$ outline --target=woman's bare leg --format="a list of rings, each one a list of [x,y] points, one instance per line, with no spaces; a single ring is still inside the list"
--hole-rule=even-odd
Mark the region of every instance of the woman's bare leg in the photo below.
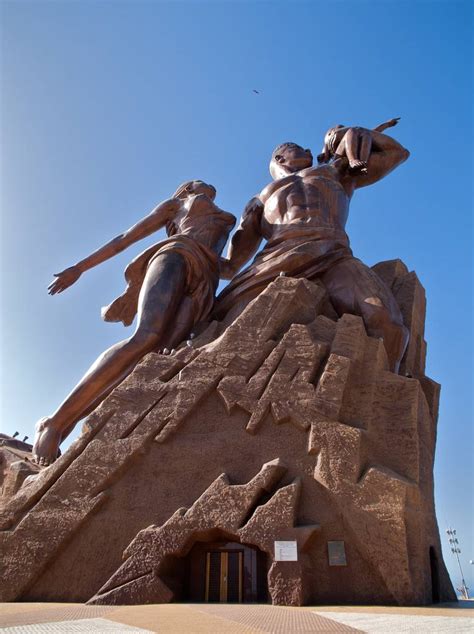
[[[179,254],[169,252],[156,257],[148,268],[139,298],[137,329],[132,337],[113,346],[99,357],[74,389],[51,417],[41,419],[37,425],[35,441],[33,449],[33,459],[41,465],[48,465],[56,459],[59,445],[65,432],[69,433],[77,422],[90,411],[92,404],[98,404],[100,397],[104,398],[113,388],[127,376],[143,356],[163,343],[163,336],[175,317],[184,296],[185,287],[186,267],[184,260]]]
[[[181,343],[191,332],[194,322],[193,305],[190,297],[184,296],[179,308],[167,330],[162,340],[170,350]],[[94,411],[107,396],[123,381],[126,377],[120,377],[101,394],[97,398],[90,406],[87,410],[82,413],[81,418],[84,418]],[[73,430],[77,421],[73,423],[62,433],[61,443]]]

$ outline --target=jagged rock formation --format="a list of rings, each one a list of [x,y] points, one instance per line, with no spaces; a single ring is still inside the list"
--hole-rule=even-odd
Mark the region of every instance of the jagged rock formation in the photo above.
[[[5,500],[13,496],[20,488],[28,476],[39,473],[40,468],[30,461],[31,455],[32,445],[21,440],[4,434],[0,434],[0,500]]]
[[[432,478],[439,386],[424,375],[424,292],[417,279],[399,260],[373,267],[392,288],[412,335],[400,376],[389,372],[383,342],[367,336],[361,318],[347,314],[335,322],[322,287],[302,279],[278,278],[227,328],[212,322],[192,344],[170,357],[151,353],[87,420],[83,434],[57,462],[21,488],[1,512],[0,539],[6,582],[0,590],[1,600],[44,600],[124,603],[179,600],[185,583],[168,584],[172,561],[185,560],[194,544],[219,538],[257,548],[266,558],[268,593],[273,603],[292,605],[304,603],[370,603],[423,604],[455,598],[442,558],[434,507]],[[298,549],[298,561],[275,561],[274,541],[295,541]],[[345,556],[337,566],[327,552],[333,542],[344,545]],[[187,575],[185,568],[176,566],[176,575]]]
[[[154,603],[171,601],[174,597],[173,593],[160,578],[161,571],[169,556],[180,557],[187,555],[196,539],[203,541],[211,541],[218,530],[235,541],[255,545],[272,556],[274,538],[283,536],[288,539],[292,538],[299,543],[300,550],[304,552],[310,539],[320,526],[293,527],[301,485],[299,480],[278,490],[267,503],[257,508],[249,520],[245,520],[263,493],[272,489],[287,470],[278,459],[264,465],[259,473],[246,485],[231,485],[225,473],[215,480],[189,510],[180,507],[162,527],[151,526],[139,532],[124,552],[125,562],[88,603],[93,604]],[[302,602],[301,572],[286,585],[286,592],[282,594],[271,581],[280,573],[285,580],[287,576],[286,563],[276,561],[269,572],[269,587],[274,603]]]

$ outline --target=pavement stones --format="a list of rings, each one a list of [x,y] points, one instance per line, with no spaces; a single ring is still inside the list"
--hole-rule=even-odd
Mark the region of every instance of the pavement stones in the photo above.
[[[425,608],[356,607],[324,606],[295,608],[250,604],[172,604],[129,606],[86,606],[81,604],[21,603],[0,604],[0,631],[30,634],[54,632],[113,632],[117,634],[156,632],[170,634],[286,634],[330,632],[339,633],[364,632],[368,634],[403,633],[461,633],[474,632],[474,620],[465,608],[474,608],[474,602],[462,602]]]
[[[77,632],[82,633],[95,632],[99,633],[106,632],[112,632],[116,634],[122,633],[126,634],[131,633],[141,633],[145,634],[151,631],[112,622],[105,619],[98,618],[96,619],[88,619],[68,621],[63,621],[39,624],[34,624],[2,628],[2,631],[6,633],[23,633],[29,632],[39,634],[53,632]]]
[[[434,616],[383,614],[376,614],[352,612],[315,612],[315,613],[349,626],[370,634],[401,634],[407,634],[424,632],[434,634],[446,634],[451,632],[457,634],[474,632],[474,618],[463,617]]]

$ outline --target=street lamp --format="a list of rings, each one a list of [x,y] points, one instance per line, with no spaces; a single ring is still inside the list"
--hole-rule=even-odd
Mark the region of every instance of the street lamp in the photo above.
[[[456,530],[449,527],[446,531],[451,548],[451,551],[455,556],[457,560],[461,575],[461,587],[457,588],[461,595],[463,599],[468,600],[469,598],[469,590],[464,579],[463,573],[459,557],[459,555],[461,552],[458,540],[456,536]]]

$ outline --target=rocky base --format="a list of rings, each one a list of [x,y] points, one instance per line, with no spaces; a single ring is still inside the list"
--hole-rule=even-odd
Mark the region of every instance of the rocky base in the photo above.
[[[398,260],[373,267],[391,287],[412,333],[400,376],[389,372],[383,342],[367,336],[361,318],[347,314],[337,321],[329,318],[325,290],[303,279],[277,278],[223,333],[221,324],[211,323],[193,343],[170,357],[151,353],[87,420],[82,435],[58,461],[21,487],[1,512],[0,541],[7,582],[0,588],[0,600],[124,603],[167,602],[186,598],[186,560],[195,545],[220,540],[253,547],[265,561],[268,598],[275,604],[359,603],[411,605],[456,599],[442,559],[433,501],[433,466],[439,386],[424,375],[424,292],[415,275]],[[297,561],[279,561],[275,549],[275,541],[296,542]]]

